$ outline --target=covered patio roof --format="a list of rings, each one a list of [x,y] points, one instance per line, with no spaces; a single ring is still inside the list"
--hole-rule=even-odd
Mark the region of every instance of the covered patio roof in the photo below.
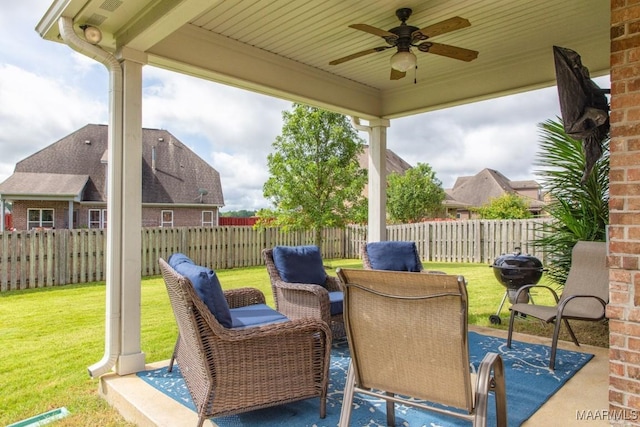
[[[391,119],[553,85],[555,81],[552,46],[557,45],[577,51],[593,76],[609,74],[610,3],[602,0],[431,0],[319,1],[297,0],[55,0],[35,28],[44,39],[68,44],[74,49],[103,63],[110,71],[110,133],[109,164],[106,349],[103,359],[88,370],[96,377],[114,368],[119,375],[144,369],[144,355],[140,347],[140,257],[142,68],[151,65],[269,95],[324,108],[352,116],[355,128],[369,132],[369,240],[385,240],[385,173],[386,131]],[[457,51],[452,46],[479,51],[478,58],[469,62],[413,49],[417,56],[417,70],[409,70],[404,78],[390,80],[390,59],[396,48],[384,49],[332,66],[329,62],[358,52],[388,46],[381,36],[400,23],[394,13],[401,7],[414,10],[407,23],[421,29],[457,16],[469,20],[470,26],[434,35],[432,42],[443,44],[442,51]],[[103,36],[100,40],[82,36],[82,26],[98,27]],[[367,24],[367,31],[350,28],[350,24]]]
[[[332,0],[317,2],[302,0],[233,1],[213,0],[56,0],[37,26],[37,31],[48,40],[61,41],[58,19],[62,15],[72,19],[79,33],[81,25],[94,25],[103,32],[102,47],[113,52],[129,49],[147,54],[147,64],[293,101],[307,103],[365,119],[390,119],[548,86],[555,84],[552,46],[557,45],[578,51],[594,77],[609,73],[609,2],[598,0],[510,0],[352,1]],[[478,51],[477,59],[467,62],[416,50],[418,68],[399,80],[390,80],[390,59],[396,48],[366,55],[338,65],[329,65],[330,61],[364,50],[387,45],[381,37],[347,27],[351,24],[367,24],[386,31],[400,24],[395,9],[407,7],[413,10],[407,24],[422,28],[456,16],[468,19],[471,26],[433,37],[432,41]]]

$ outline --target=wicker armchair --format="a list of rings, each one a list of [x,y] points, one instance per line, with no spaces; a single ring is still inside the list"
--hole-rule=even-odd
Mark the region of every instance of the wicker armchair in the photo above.
[[[470,373],[467,316],[468,303],[465,283],[463,276],[375,270],[337,269],[344,288],[345,298],[344,313],[351,358],[346,380],[343,403],[339,426],[349,427],[354,392],[387,401],[387,425],[395,426],[394,402],[449,415],[473,422],[473,426],[486,426],[490,391],[495,394],[497,426],[506,427],[507,415],[504,370],[501,357],[495,353],[487,353],[480,364],[476,376]]]
[[[334,338],[343,338],[345,334],[342,312],[331,315],[330,292],[341,292],[342,288],[337,277],[327,275],[324,286],[312,284],[284,282],[275,264],[273,256],[273,249],[264,249],[262,253],[270,279],[273,295],[277,310],[292,319],[309,318],[315,318],[321,320],[330,326]]]
[[[223,327],[199,297],[188,279],[179,274],[161,258],[159,262],[179,330],[179,342],[175,351],[176,360],[199,415],[198,427],[202,426],[204,420],[211,417],[228,415],[314,397],[320,397],[320,418],[325,418],[331,333],[326,324],[315,319],[302,319],[236,329]],[[264,297],[258,289],[225,292],[231,307],[237,307],[243,299],[249,302],[264,301]]]

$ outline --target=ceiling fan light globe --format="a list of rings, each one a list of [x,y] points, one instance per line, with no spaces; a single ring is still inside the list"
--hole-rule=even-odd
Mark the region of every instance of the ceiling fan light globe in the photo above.
[[[405,72],[415,67],[417,62],[417,58],[412,52],[408,51],[399,51],[392,56],[390,60],[391,66],[394,69],[403,72]]]

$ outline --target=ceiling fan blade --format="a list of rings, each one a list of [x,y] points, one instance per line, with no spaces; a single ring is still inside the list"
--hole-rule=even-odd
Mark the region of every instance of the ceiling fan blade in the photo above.
[[[464,61],[469,62],[477,58],[479,52],[472,50],[449,45],[430,42],[425,42],[417,46],[420,51],[448,57]]]
[[[399,71],[391,67],[390,80],[398,80],[405,77],[406,76],[406,72]]]
[[[422,40],[456,30],[468,27],[472,24],[467,19],[456,16],[440,22],[415,31],[412,34],[412,39]]]
[[[383,51],[393,46],[382,46],[358,52],[338,59],[331,61],[328,65],[337,65],[348,61],[354,59],[373,53]]]
[[[371,26],[367,24],[353,24],[348,26],[349,27],[375,35],[385,38],[397,39],[398,37],[397,35],[388,31]]]

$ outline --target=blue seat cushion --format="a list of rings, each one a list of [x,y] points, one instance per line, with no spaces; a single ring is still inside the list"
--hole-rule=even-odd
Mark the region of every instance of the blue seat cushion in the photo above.
[[[330,302],[330,312],[331,316],[343,313],[343,295],[344,295],[342,291],[334,291],[328,293]]]
[[[307,246],[276,246],[273,250],[273,257],[274,263],[281,277],[285,282],[292,283],[300,283],[324,285],[327,278],[319,248],[317,246],[309,245]]]
[[[189,279],[198,295],[221,325],[226,328],[232,327],[232,320],[229,307],[216,273],[211,269],[197,265],[188,257],[181,253],[175,253],[169,257],[168,264],[179,274]]]
[[[410,241],[383,241],[381,242],[371,242],[367,244],[366,248],[372,268],[380,270],[418,272],[421,271],[421,264],[415,243]]]
[[[255,304],[252,305],[230,309],[232,324],[232,328],[241,328],[288,321],[287,317],[275,310],[265,304]]]

